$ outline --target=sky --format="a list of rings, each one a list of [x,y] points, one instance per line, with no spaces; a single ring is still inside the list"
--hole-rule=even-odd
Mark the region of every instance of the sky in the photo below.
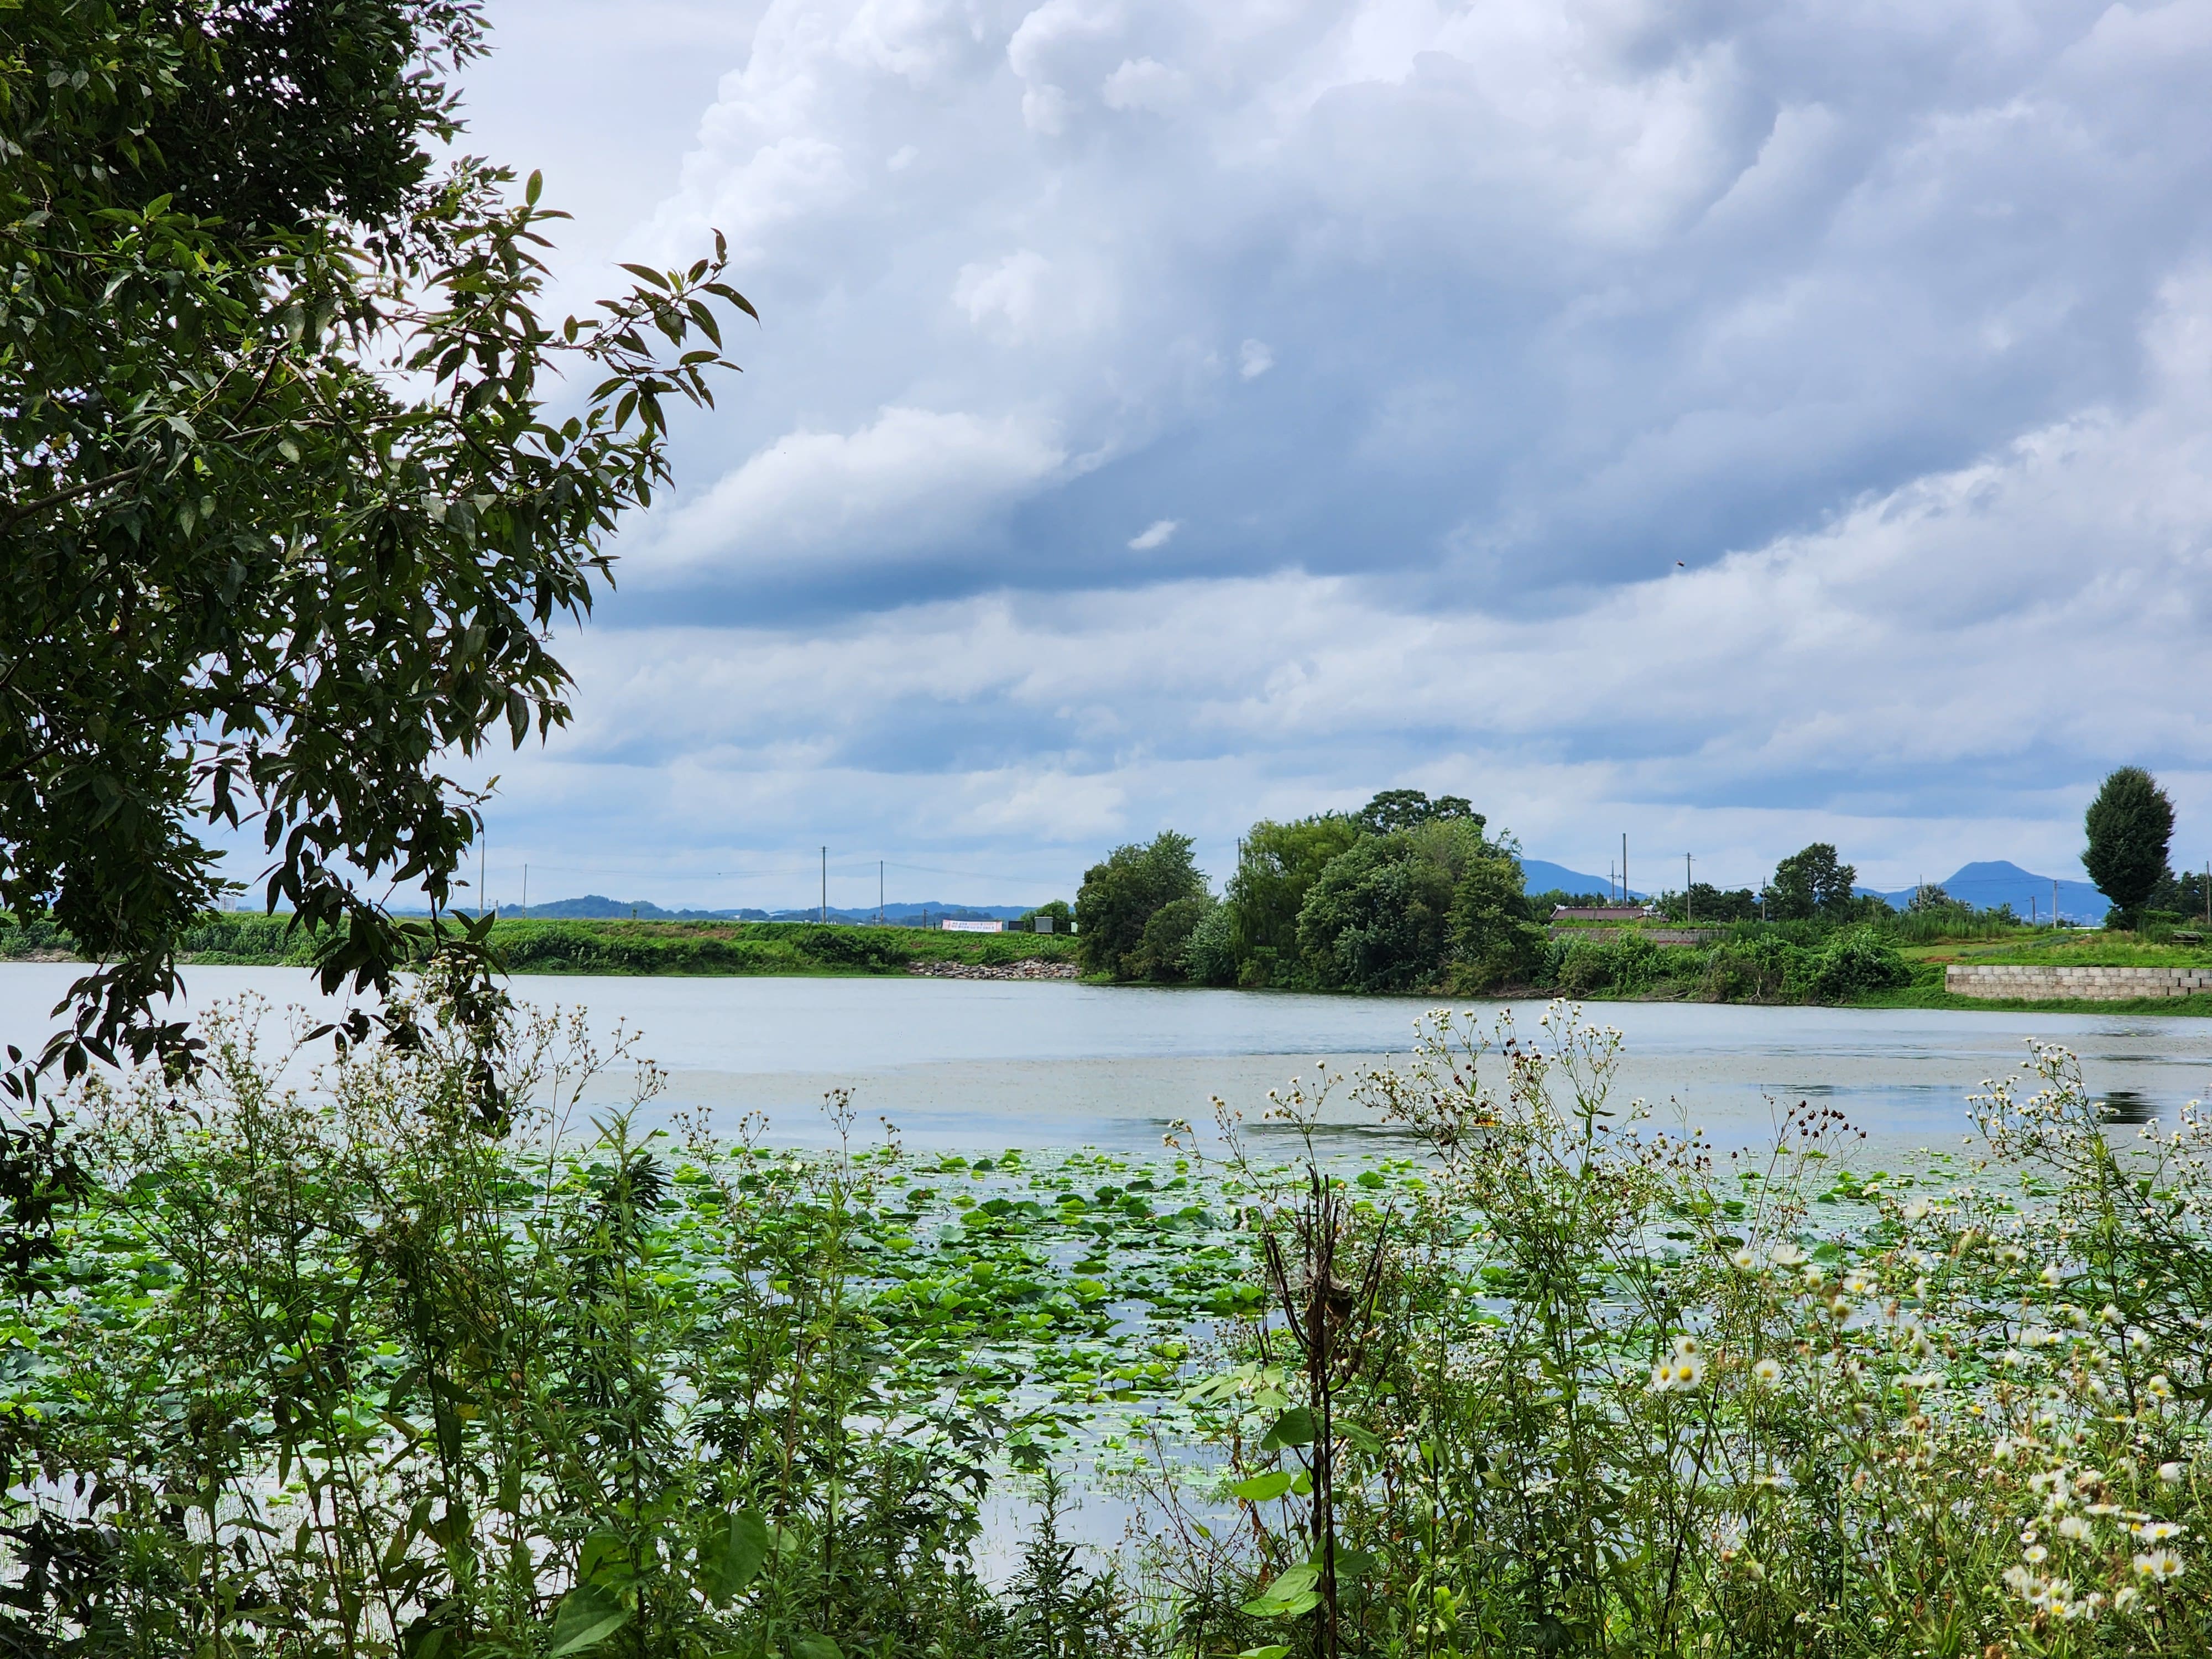
[[[1024,903],[1066,895],[1110,846],[1177,829],[1218,881],[1251,821],[1356,805],[1387,786],[1466,795],[1534,855],[1602,873],[1626,832],[1638,887],[1673,872],[1753,886],[1808,841],[1832,841],[1871,885],[1899,887],[1984,857],[2075,876],[2084,805],[2112,767],[2150,766],[2178,803],[2177,864],[2212,860],[2212,733],[2204,720],[2212,484],[2212,4],[1654,3],[999,0],[492,0],[495,54],[463,79],[472,149],[545,176],[548,198],[574,212],[555,260],[562,308],[611,290],[616,259],[689,264],[720,229],[760,319],[729,337],[745,374],[673,434],[678,487],[618,535],[617,590],[558,649],[578,680],[570,729],[497,761],[487,872],[493,900],[600,893],[706,907],[812,902],[826,846],[833,905],[909,897]]]

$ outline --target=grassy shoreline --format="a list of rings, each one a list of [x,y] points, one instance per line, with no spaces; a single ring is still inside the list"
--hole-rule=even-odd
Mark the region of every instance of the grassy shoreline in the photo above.
[[[1068,935],[963,933],[913,927],[827,924],[525,918],[496,921],[492,936],[512,972],[529,975],[709,977],[842,977],[899,975],[942,963],[990,968],[1030,962],[1074,964],[1079,940]],[[1912,975],[1908,985],[1862,991],[1819,1006],[1996,1013],[2038,1012],[2195,1018],[2212,1017],[2212,995],[2121,1000],[1986,999],[1957,996],[1943,989],[1943,968],[1951,962],[2080,966],[2192,965],[2206,953],[2180,947],[2090,937],[2012,942],[1937,942],[1901,951]],[[179,961],[185,966],[312,966],[317,943],[282,915],[223,915],[210,917],[189,932]],[[1740,1006],[1790,1007],[1813,1005],[1785,998],[1741,995],[1722,999],[1702,996],[1692,981],[1670,976],[1644,986],[1525,986],[1484,993],[1480,1000],[1544,998],[1565,993],[1586,1002],[1728,1001]],[[50,924],[21,925],[0,917],[0,961],[82,961]],[[1439,990],[1407,994],[1431,1001],[1449,994]]]
[[[1077,941],[1066,935],[971,933],[909,927],[769,922],[549,919],[495,920],[491,941],[514,973],[656,976],[848,976],[902,973],[916,964],[1009,965],[1026,961],[1073,962]],[[315,936],[290,926],[288,915],[224,915],[207,917],[186,933],[179,961],[185,965],[312,966],[319,951]],[[0,960],[74,960],[70,940],[47,924],[21,925],[0,921]]]

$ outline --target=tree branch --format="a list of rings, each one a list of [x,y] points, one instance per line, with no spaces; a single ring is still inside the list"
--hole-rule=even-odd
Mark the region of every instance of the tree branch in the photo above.
[[[38,513],[130,481],[144,473],[153,463],[149,462],[24,502],[13,504],[0,511],[0,528],[7,528]]]

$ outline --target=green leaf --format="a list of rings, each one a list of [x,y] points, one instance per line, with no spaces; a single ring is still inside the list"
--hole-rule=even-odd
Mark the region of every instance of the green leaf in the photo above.
[[[1291,1650],[1287,1645],[1274,1644],[1243,1650],[1237,1656],[1237,1659],[1285,1659]]]
[[[715,1526],[701,1543],[698,1552],[698,1589],[714,1606],[726,1606],[756,1578],[775,1545],[767,1522],[753,1510],[741,1510],[730,1515],[725,1522]]]
[[[826,1635],[810,1634],[795,1637],[789,1644],[792,1659],[842,1659],[841,1650],[834,1639]]]
[[[1370,1431],[1355,1423],[1341,1422],[1335,1425],[1337,1431],[1351,1446],[1370,1455],[1379,1455],[1383,1449],[1382,1441]]]
[[[1242,1611],[1252,1617],[1273,1619],[1301,1616],[1320,1604],[1318,1568],[1310,1565],[1299,1565],[1287,1569],[1275,1579],[1260,1596],[1243,1605]]]
[[[564,1597],[556,1610],[547,1659],[557,1659],[592,1648],[629,1622],[630,1612],[603,1590],[586,1585],[573,1589]]]
[[[1263,1502],[1278,1498],[1291,1490],[1295,1478],[1291,1472],[1276,1471],[1250,1478],[1235,1484],[1231,1490],[1237,1498],[1254,1502]]]
[[[1263,1437],[1260,1448],[1263,1452],[1281,1448],[1310,1444],[1314,1437],[1314,1424],[1311,1411],[1306,1407],[1292,1407],[1282,1413]]]

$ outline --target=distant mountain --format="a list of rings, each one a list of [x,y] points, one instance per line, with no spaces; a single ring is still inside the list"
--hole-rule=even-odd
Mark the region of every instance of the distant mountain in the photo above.
[[[2020,917],[2048,921],[2052,915],[2053,880],[2002,860],[1968,863],[1939,884],[1951,897],[1983,909],[2009,903]],[[1611,889],[1607,878],[1574,871],[1546,860],[1524,857],[1522,860],[1527,890],[1532,893],[1557,890],[1572,893],[1605,894]],[[2110,902],[2088,882],[2059,878],[2056,884],[2059,918],[2075,923],[2100,924]],[[1886,890],[1861,886],[1855,892],[1881,897],[1900,910],[1910,905],[1914,888]],[[1632,890],[1633,898],[1648,896],[1640,890]]]
[[[817,907],[771,911],[758,908],[667,909],[647,901],[621,902],[597,894],[529,906],[503,908],[502,915],[535,919],[623,919],[689,921],[722,920],[795,922],[814,921],[822,914]],[[1028,906],[971,906],[938,901],[886,904],[882,913],[885,921],[906,925],[940,920],[1012,920],[1028,913]],[[830,906],[826,914],[830,921],[854,924],[873,921],[878,914],[873,907],[855,910]]]
[[[2020,918],[2048,921],[2052,915],[2054,878],[2030,872],[2007,860],[1972,861],[1938,883],[1950,897],[1978,908],[1993,908],[2008,902]],[[2059,919],[2071,922],[2100,924],[2111,902],[2089,882],[2059,878],[2055,884]],[[1900,909],[1910,905],[1915,889],[1909,887],[1879,895]]]
[[[1523,872],[1525,888],[1532,894],[1559,890],[1571,895],[1605,895],[1615,890],[1611,879],[1579,872],[1546,860],[1524,857],[1520,861]],[[1628,896],[1636,899],[1646,896],[1642,891],[1632,890]]]

